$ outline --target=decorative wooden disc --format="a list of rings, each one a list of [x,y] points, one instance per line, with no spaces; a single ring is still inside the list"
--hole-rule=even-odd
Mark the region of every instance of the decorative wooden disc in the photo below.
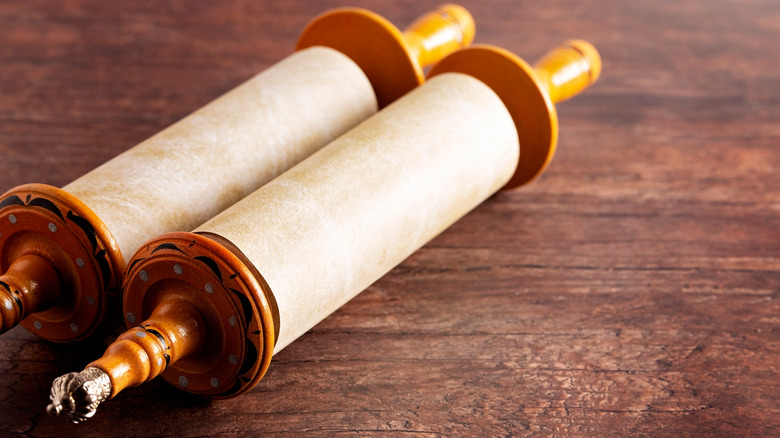
[[[41,184],[27,184],[15,188],[0,197],[0,272],[7,272],[10,265],[21,256],[27,254],[36,254],[50,261],[60,277],[61,290],[54,292],[58,297],[55,305],[47,310],[30,315],[20,324],[43,339],[56,342],[78,341],[90,336],[105,320],[110,307],[109,301],[115,300],[124,270],[124,261],[113,238],[94,213],[76,198],[57,188]]]
[[[338,8],[320,15],[307,25],[300,36],[295,49],[299,50],[314,46],[323,46],[332,48],[348,56],[363,70],[374,88],[380,109],[396,100],[425,81],[423,71],[408,49],[401,31],[387,20],[375,13],[359,8]]]
[[[237,254],[228,249],[230,242],[220,242],[200,234],[178,232],[165,234],[148,243],[135,254],[123,285],[125,321],[128,327],[133,327],[150,317],[152,312],[163,298],[174,296],[188,301],[194,305],[204,318],[207,332],[205,344],[199,351],[174,363],[162,373],[162,377],[171,384],[183,390],[216,398],[226,398],[238,395],[252,388],[264,375],[271,361],[278,318],[274,318],[275,306],[266,296],[268,288],[261,276]]]
[[[500,97],[513,119],[519,138],[520,156],[516,172],[503,189],[511,189],[526,184],[541,174],[551,161],[555,151],[558,135],[558,122],[556,110],[546,91],[545,87],[537,78],[532,67],[511,52],[494,46],[477,45],[453,53],[432,67],[429,77],[451,72],[467,74],[478,79],[487,85]]]

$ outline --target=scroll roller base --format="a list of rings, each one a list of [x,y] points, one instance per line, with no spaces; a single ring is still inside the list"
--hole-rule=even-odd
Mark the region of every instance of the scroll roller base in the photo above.
[[[550,163],[556,150],[559,129],[557,113],[554,104],[578,94],[597,81],[601,71],[601,58],[595,47],[583,40],[571,40],[549,52],[532,67],[516,55],[502,48],[486,45],[473,46],[451,54],[432,67],[428,77],[451,72],[467,74],[478,79],[487,85],[501,98],[516,126],[521,150],[516,172],[503,189],[512,189],[528,183],[540,175]]]
[[[533,68],[516,55],[504,49],[491,46],[480,45],[467,48],[450,55],[432,67],[428,77],[450,72],[464,73],[476,78],[490,87],[501,99],[512,117],[517,129],[521,151],[517,170],[504,189],[510,189],[528,183],[542,173],[552,159],[556,147],[558,135],[558,122],[556,110],[544,87],[537,79]]]
[[[107,313],[120,288],[125,262],[112,236],[99,218],[77,198],[58,188],[41,184],[26,184],[13,189],[0,196],[0,273],[0,303],[3,311],[0,320],[1,332],[20,322],[27,329],[46,340],[57,342],[77,341],[86,338],[112,319]]]
[[[205,321],[205,333],[198,348],[174,363],[164,350],[159,358],[151,353],[149,361],[154,375],[160,374],[169,383],[185,391],[215,398],[230,398],[249,390],[262,378],[269,366],[278,329],[278,313],[269,288],[263,279],[235,246],[220,236],[178,232],[163,235],[149,242],[134,255],[134,262],[128,269],[123,287],[125,320],[128,327],[136,326],[135,330],[148,329],[142,322],[151,318],[160,304],[174,299],[189,302]],[[181,347],[175,344],[188,342],[187,333],[179,333],[179,340],[173,340],[167,335],[161,345],[165,351]],[[158,331],[148,327],[149,335],[160,338]],[[99,360],[90,365],[103,367]],[[112,396],[122,389],[114,387]],[[140,381],[126,386],[134,386],[144,382]],[[170,314],[171,321],[176,318],[176,314]]]
[[[475,26],[471,14],[463,7],[452,4],[446,4],[423,16],[402,32],[386,19],[375,13],[361,8],[336,8],[318,16],[308,24],[299,37],[295,50],[316,46],[330,47],[350,57],[363,71],[371,82],[377,97],[378,107],[382,109],[424,82],[423,68],[456,50],[468,46],[474,38]]]

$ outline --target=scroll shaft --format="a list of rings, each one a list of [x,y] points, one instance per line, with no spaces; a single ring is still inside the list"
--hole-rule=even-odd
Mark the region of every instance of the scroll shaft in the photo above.
[[[581,40],[570,40],[564,45],[551,50],[534,65],[535,72],[549,94],[551,101],[555,103],[568,99],[579,93],[595,82],[601,74],[601,59],[595,48],[588,42]]]
[[[157,306],[149,319],[125,332],[111,344],[101,358],[87,365],[101,369],[109,375],[112,383],[111,398],[127,387],[137,386],[153,379],[163,372],[168,366],[202,348],[206,335],[206,327],[202,315],[188,300],[170,297]]]
[[[26,317],[33,313],[45,310],[55,304],[60,294],[60,280],[57,272],[52,263],[45,258],[35,254],[25,254],[15,260],[7,272],[0,277],[0,333],[3,333],[17,325]]]
[[[404,30],[403,36],[409,50],[421,66],[429,65],[441,59],[449,53],[469,45],[473,40],[475,32],[475,24],[469,12],[461,6],[448,4],[426,14],[421,17]]]
[[[125,332],[110,345],[101,358],[91,363],[81,373],[70,373],[57,378],[53,385],[50,397],[52,403],[47,410],[50,414],[67,416],[74,422],[84,421],[92,416],[100,403],[106,399],[113,397],[124,389],[142,384],[160,375],[169,365],[198,351],[203,347],[206,336],[206,325],[200,312],[188,301],[173,294],[167,296],[157,306],[149,319]]]

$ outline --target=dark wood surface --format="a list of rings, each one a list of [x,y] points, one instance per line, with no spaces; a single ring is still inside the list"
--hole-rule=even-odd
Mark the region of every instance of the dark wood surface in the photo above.
[[[528,187],[494,196],[276,357],[267,376],[251,393],[215,403],[181,393],[159,381],[128,391],[104,405],[90,422],[75,426],[45,415],[49,385],[55,376],[81,368],[100,353],[95,345],[49,345],[18,327],[0,338],[0,436],[257,436],[261,435],[564,436],[765,436],[780,435],[780,175],[780,3],[773,0],[594,1],[504,2],[463,1],[477,21],[477,42],[497,44],[531,60],[555,45],[575,36],[595,43],[605,60],[602,78],[591,91],[559,106],[561,133],[558,153],[547,173]],[[0,191],[28,181],[62,186],[151,135],[289,54],[301,29],[316,13],[347,2],[178,1],[164,2],[44,1],[17,0],[0,2]],[[404,26],[438,1],[374,1],[361,4]]]

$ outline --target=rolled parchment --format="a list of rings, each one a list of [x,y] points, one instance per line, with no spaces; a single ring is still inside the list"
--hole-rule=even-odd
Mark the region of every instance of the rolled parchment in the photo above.
[[[20,323],[43,338],[54,341],[74,341],[90,336],[105,318],[111,298],[121,283],[126,261],[149,238],[162,233],[196,227],[300,161],[420,83],[423,78],[419,60],[428,63],[461,46],[469,44],[473,36],[473,21],[465,9],[450,4],[427,14],[402,33],[380,16],[361,9],[343,8],[326,13],[309,24],[300,37],[297,52],[161,132],[60,189],[40,184],[21,185],[0,197],[0,270],[6,274],[0,277],[0,333]]]
[[[196,229],[195,233],[209,233],[222,236],[240,249],[269,285],[279,309],[280,328],[273,352],[279,351],[382,276],[431,239],[503,186],[513,174],[518,162],[518,137],[512,120],[500,99],[489,87],[473,77],[458,73],[451,73],[437,77],[360,125],[256,192]]]
[[[131,255],[150,237],[172,230],[194,228],[236,202],[374,113],[377,108],[373,90],[362,70],[344,54],[326,47],[312,47],[295,53],[166,129],[65,186],[62,190],[79,199],[90,208],[110,231],[122,254]]]
[[[596,80],[601,66],[597,51],[585,41],[573,41],[554,51],[533,68],[509,52],[489,46],[455,52],[432,69],[433,78],[233,206],[189,233],[170,233],[147,242],[133,257],[124,286],[124,311],[129,330],[83,371],[58,378],[52,390],[50,412],[67,412],[75,422],[92,415],[97,401],[112,397],[125,388],[160,376],[184,390],[217,398],[233,397],[250,389],[261,379],[274,355],[502,187],[525,183],[540,173],[549,161],[555,146],[557,122],[551,96],[561,99],[577,93]],[[73,396],[88,393],[89,404]]]

